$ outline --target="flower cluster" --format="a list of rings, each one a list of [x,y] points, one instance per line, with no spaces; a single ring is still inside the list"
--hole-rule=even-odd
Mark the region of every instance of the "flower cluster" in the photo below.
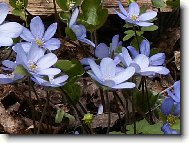
[[[181,116],[180,115],[180,81],[176,81],[173,86],[174,87],[174,91],[172,92],[171,93],[170,89],[168,89],[166,90],[168,94],[168,95],[164,100],[162,103],[161,108],[162,113],[168,118],[166,123],[163,125],[162,130],[165,134],[177,134],[177,131],[171,129],[170,126],[172,123],[172,118],[177,117]]]

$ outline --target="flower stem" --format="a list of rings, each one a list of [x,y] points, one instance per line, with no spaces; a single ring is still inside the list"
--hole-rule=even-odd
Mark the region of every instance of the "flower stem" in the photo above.
[[[135,33],[135,37],[136,37],[138,48],[140,48],[139,43],[138,37],[135,26],[133,24],[133,29]],[[139,52],[140,54],[140,49]]]

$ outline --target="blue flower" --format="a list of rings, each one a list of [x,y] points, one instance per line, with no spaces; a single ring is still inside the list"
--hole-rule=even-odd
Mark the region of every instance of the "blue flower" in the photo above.
[[[173,86],[174,87],[174,91],[172,92],[171,93],[170,89],[168,89],[166,90],[168,94],[168,98],[167,96],[162,103],[161,108],[162,113],[167,116],[170,114],[173,114],[175,116],[179,116],[180,114],[180,81],[176,81]]]
[[[3,67],[4,65],[3,70],[12,72],[9,74],[0,74],[0,84],[8,84],[13,83],[18,80],[22,79],[22,78],[25,76],[14,73],[14,71],[17,65],[16,62],[13,62],[8,60],[4,60],[2,63]]]
[[[62,76],[56,77],[52,76],[48,76],[48,80],[46,80],[40,77],[36,76],[32,77],[32,80],[36,83],[43,86],[52,87],[59,87],[65,85],[66,82],[64,82],[68,79],[68,75],[64,75]]]
[[[0,3],[0,47],[3,46],[12,46],[13,42],[12,38],[15,38],[19,37],[22,32],[23,28],[24,27],[19,24],[15,22],[7,22],[3,24],[4,21],[9,11],[9,9],[8,5],[4,3]]]
[[[51,66],[52,66],[56,63],[58,59],[56,55],[52,53],[49,53],[44,55],[44,51],[41,47],[40,49],[36,44],[33,44],[28,53],[25,52],[21,46],[22,45],[17,45],[15,46],[15,50],[17,54],[16,58],[17,64],[19,64],[23,66],[30,74],[35,76],[39,75],[43,75],[52,76],[59,74],[61,72],[60,69],[55,68],[51,68]]]
[[[118,47],[122,45],[122,43],[123,42],[119,41],[119,35],[115,35],[112,39],[112,42],[109,48],[106,44],[102,43],[101,43],[96,47],[95,52],[95,56],[99,58],[100,59],[102,59],[106,57],[112,57]]]
[[[141,54],[138,53],[134,47],[129,46],[127,47],[130,51],[133,56],[131,57],[127,49],[126,48],[122,48],[122,53],[118,55],[118,56],[124,65],[126,67],[127,67],[131,66],[135,68],[135,72],[143,76],[154,76],[157,74],[168,75],[170,71],[165,67],[161,65],[165,62],[165,54],[163,53],[159,53],[154,55],[150,57],[149,58],[150,52],[150,45],[148,41],[147,40],[143,40],[141,46],[140,45],[140,50]]]
[[[106,87],[113,89],[133,88],[135,87],[135,84],[131,82],[126,82],[126,80],[127,80],[133,76],[135,72],[135,70],[133,67],[129,67],[125,69],[120,68],[116,67],[116,63],[110,58],[103,58],[101,61],[100,65],[97,65],[94,60],[90,59],[88,61],[91,69],[92,70],[87,72],[90,76],[100,84]]]
[[[141,26],[145,27],[153,25],[153,23],[149,22],[148,21],[156,17],[157,16],[157,12],[153,11],[146,12],[140,15],[140,9],[137,3],[135,2],[130,3],[128,10],[128,12],[126,11],[120,1],[118,1],[119,8],[121,12],[121,13],[116,11],[116,13],[117,13],[119,17],[128,22],[132,24]]]
[[[86,32],[87,32],[85,27],[82,25],[81,24],[79,25],[76,24],[77,18],[79,13],[79,9],[77,8],[75,8],[75,10],[73,12],[69,22],[69,28],[72,29],[72,30],[75,34],[78,40],[82,42],[86,43],[94,47],[95,47],[95,44],[91,41],[86,38],[87,36],[86,37]]]
[[[166,122],[167,123],[163,123],[165,124],[161,127],[161,131],[165,133],[163,134],[179,134],[177,131],[170,128],[170,124]]]
[[[43,23],[40,17],[38,15],[31,20],[30,26],[30,30],[26,28],[24,28],[22,34],[20,36],[23,40],[27,41],[30,46],[31,46],[31,43],[34,43],[40,47],[46,50],[52,51],[58,49],[60,46],[60,40],[56,38],[52,38],[56,32],[57,28],[57,23],[54,23],[49,26],[46,31]]]

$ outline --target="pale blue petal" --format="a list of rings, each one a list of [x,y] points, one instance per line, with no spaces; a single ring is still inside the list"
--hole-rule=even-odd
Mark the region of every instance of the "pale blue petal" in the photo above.
[[[103,105],[101,103],[98,108],[97,116],[98,115],[104,114],[103,113]]]
[[[114,61],[110,58],[103,58],[101,61],[100,66],[100,70],[102,74],[102,76],[104,80],[108,80],[112,79],[115,75],[116,71],[116,65]]]
[[[112,50],[112,52],[116,50],[119,45],[119,35],[115,35],[112,39],[111,52]]]
[[[121,19],[125,20],[127,17],[121,13],[115,10],[116,13]]]
[[[56,38],[51,38],[51,39],[44,43],[44,49],[48,49],[50,51],[56,50],[56,49],[60,48],[60,44],[61,44],[60,40]]]
[[[164,64],[165,60],[165,54],[163,53],[159,53],[157,54],[156,54],[152,56],[151,56],[149,60],[150,60],[150,65],[154,66],[158,66]]]
[[[126,16],[128,16],[128,13],[127,12],[120,1],[118,1],[119,8],[122,13]]]
[[[95,56],[99,58],[100,59],[102,59],[106,57],[109,57],[109,48],[106,44],[102,43],[101,43],[96,47],[95,52]]]
[[[19,24],[15,22],[9,22],[1,25],[0,26],[0,37],[4,37],[2,36],[9,38],[15,38],[19,37],[22,32],[23,28],[24,27]]]
[[[35,36],[36,39],[42,39],[45,29],[44,25],[40,17],[38,16],[34,17],[31,21],[30,26],[31,33]]]
[[[136,86],[135,83],[129,82],[124,82],[124,83],[117,85],[116,85],[111,88],[118,89],[130,89],[135,87]]]
[[[87,72],[91,77],[91,78],[95,80],[100,84],[102,84],[101,78],[100,80],[94,73],[93,75],[94,71],[92,74],[89,70],[89,72]]]
[[[11,46],[13,44],[13,40],[10,38],[2,36],[4,37],[1,37],[0,35],[0,47],[3,46]]]
[[[136,2],[132,2],[129,6],[129,15],[134,15],[138,16],[140,12],[140,10],[139,6]]]
[[[132,60],[130,54],[129,54],[127,49],[124,47],[122,48],[122,52],[125,64],[127,64],[124,66],[128,67],[132,62]]]
[[[64,76],[60,76],[56,78],[55,77],[52,83],[55,84],[59,84],[64,82],[68,79],[68,75],[62,75]]]
[[[142,21],[134,23],[140,26],[146,27],[154,25],[154,23],[146,22],[140,22]]]
[[[0,3],[0,23],[1,25],[4,21],[9,11],[9,6],[5,3]]]
[[[149,65],[149,59],[146,55],[141,54],[137,55],[137,56],[133,61],[140,66],[141,70],[142,70],[148,67]]]
[[[102,79],[102,75],[100,69],[100,68],[95,62],[93,59],[88,59],[88,62],[90,66],[92,71],[97,78],[101,80]]]
[[[112,80],[115,81],[116,84],[119,84],[127,80],[133,76],[135,72],[135,68],[133,67],[130,67],[126,68],[126,69],[122,71],[113,78]]]
[[[45,69],[50,67],[56,63],[58,59],[56,55],[52,53],[49,53],[45,55],[38,60],[36,64],[37,64],[37,65],[40,70]]]
[[[28,29],[24,27],[21,35],[19,36],[24,40],[30,42],[34,42],[35,40],[35,38],[32,34]]]
[[[167,75],[170,73],[169,69],[165,68],[167,67],[159,66],[161,69],[161,70],[157,72],[158,74]]]
[[[37,62],[37,60],[41,58],[43,55],[44,57],[44,50],[36,45],[37,44],[32,44],[32,45],[29,52],[28,51],[27,60],[30,61]]]
[[[24,51],[27,53],[29,52],[31,47],[32,47],[32,43],[28,42],[22,42],[20,43]],[[13,48],[14,50],[14,47]]]
[[[152,19],[156,17],[157,16],[157,12],[153,11],[149,11],[149,12],[144,13],[139,16],[137,20],[142,21],[147,21]]]
[[[91,41],[85,38],[78,38],[78,40],[92,46],[93,47],[95,47],[95,44]]]
[[[128,46],[127,48],[131,54],[133,59],[134,58],[140,53],[136,50],[137,49],[132,46]]]
[[[140,50],[141,54],[143,54],[147,56],[148,58],[150,54],[150,44],[148,40],[143,40],[140,45]]]
[[[9,60],[4,60],[2,63],[4,66],[10,69],[16,69],[14,68],[18,65],[14,62]]]
[[[103,83],[103,85],[111,88],[117,84],[113,81],[111,80],[106,80],[104,81],[103,81],[102,85]]]
[[[69,27],[73,27],[71,26],[74,25],[76,23],[79,12],[79,10],[80,9],[76,8],[75,9],[73,12],[69,22]]]
[[[46,42],[47,41],[52,38],[55,34],[57,29],[57,23],[54,23],[50,25],[44,34],[43,39],[42,40]]]
[[[162,113],[167,116],[171,113],[174,103],[172,98],[168,97],[167,98],[166,97],[162,103],[161,108]]]
[[[50,68],[46,69],[37,71],[37,74],[42,75],[46,75],[50,76],[57,75],[61,72],[61,70],[57,68]]]

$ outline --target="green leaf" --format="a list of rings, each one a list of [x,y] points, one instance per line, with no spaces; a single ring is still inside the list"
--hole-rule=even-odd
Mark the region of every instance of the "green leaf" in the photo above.
[[[144,119],[138,122],[136,122],[136,133],[139,134],[163,134],[163,131],[162,133],[161,128],[163,124],[161,123],[157,123],[153,125],[151,125],[145,120],[147,119]],[[133,125],[128,125],[127,127],[129,131],[125,132],[128,134],[134,134],[134,125],[132,124]]]
[[[63,109],[59,109],[58,108],[57,113],[55,117],[55,123],[61,123],[63,118],[65,114],[65,113]]]
[[[22,75],[27,75],[28,73],[25,68],[21,65],[19,65],[15,68],[14,73]]]
[[[66,27],[65,31],[66,35],[70,37],[72,40],[77,40],[77,38],[75,34],[72,30],[73,29],[71,29],[68,27]]]
[[[125,36],[124,35],[123,41],[127,41],[128,40],[134,36],[134,34],[129,34]]]
[[[69,11],[62,11],[64,12],[60,12],[59,15],[60,19],[65,23],[67,24],[69,20],[71,15]],[[72,34],[75,39],[76,39],[76,37],[74,33],[72,31],[71,35]],[[71,34],[67,31],[68,33],[67,34],[70,38],[72,36],[69,36]]]
[[[152,1],[152,5],[157,8],[164,8],[166,5],[164,1],[165,0],[150,0]]]
[[[28,0],[9,0],[9,4],[14,8],[19,10],[24,9],[26,8],[28,4]]]
[[[82,14],[80,18],[79,23],[82,23],[91,33],[95,30],[96,30],[102,26],[105,22],[108,16],[108,10],[104,8],[103,7],[101,1],[102,0],[84,0],[81,6],[82,12]]]
[[[26,21],[27,18],[23,10],[15,9],[13,9],[12,12],[13,15],[18,16],[23,20]]]
[[[56,1],[58,5],[62,10],[67,11],[69,10],[69,5],[68,4],[69,0],[56,0]]]
[[[84,74],[84,70],[83,67],[79,61],[75,60],[58,60],[56,64],[55,63],[55,67],[56,67],[60,69],[68,75],[70,76],[68,77],[71,77],[80,76]]]
[[[125,133],[114,131],[108,133],[110,134],[117,135],[121,134],[125,134]]]
[[[154,31],[158,29],[158,26],[154,25],[146,27],[142,27],[141,30],[143,31]]]
[[[130,44],[130,45],[134,47],[138,50],[139,50],[138,43],[139,41],[139,47],[141,42],[142,42],[142,40],[146,39],[142,36],[137,36],[137,39],[135,36],[133,39]],[[138,38],[138,42],[137,40]]]
[[[63,88],[70,98],[71,98],[72,102],[77,103],[79,100],[81,93],[81,87],[77,84],[72,82],[68,82],[67,84],[63,86]]]
[[[169,7],[173,8],[173,9],[181,7],[180,6],[180,0],[167,0],[166,3]]]
[[[71,124],[75,122],[75,117],[73,115],[66,113],[65,112],[64,117],[65,117],[69,119],[69,124]]]
[[[180,119],[176,119],[176,123],[175,121],[174,125],[171,126],[171,129],[180,130]]]

